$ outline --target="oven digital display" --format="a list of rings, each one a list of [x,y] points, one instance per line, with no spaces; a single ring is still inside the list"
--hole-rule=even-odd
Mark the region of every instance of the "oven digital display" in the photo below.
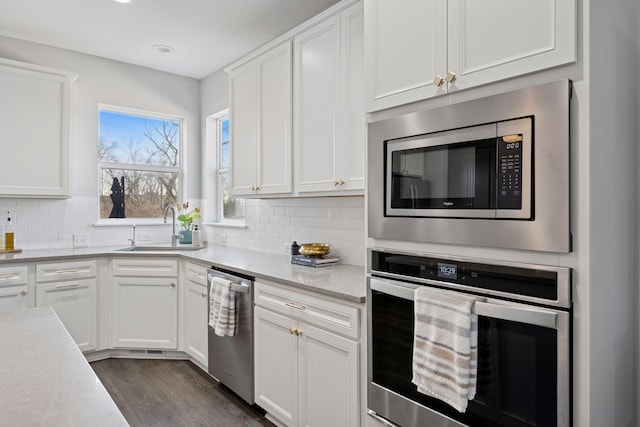
[[[437,274],[439,278],[457,280],[457,273],[458,269],[457,265],[453,264],[438,263],[438,272]]]

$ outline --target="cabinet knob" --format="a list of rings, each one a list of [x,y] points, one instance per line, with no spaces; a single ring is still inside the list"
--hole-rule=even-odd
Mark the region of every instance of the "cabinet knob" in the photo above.
[[[296,336],[298,336],[302,335],[302,331],[296,328],[295,331]]]
[[[346,181],[342,179],[339,180],[339,185],[342,186],[346,183]]]
[[[452,83],[457,79],[457,75],[453,72],[452,71],[448,71],[446,78],[445,78],[448,83]]]
[[[256,188],[253,184],[251,187],[251,191],[254,192]]]
[[[256,192],[260,190],[260,186],[255,186],[255,190]]]
[[[442,87],[445,81],[440,75],[436,75],[432,83],[438,87]]]
[[[19,293],[23,296],[25,296],[27,293],[27,291],[25,290],[23,290]]]
[[[289,331],[292,336],[296,331],[296,329],[292,327],[289,327]]]
[[[339,182],[338,180],[334,180],[333,183],[334,187],[337,186],[338,186]]]
[[[201,293],[202,297],[205,298],[207,297],[207,294],[205,293]]]
[[[170,285],[172,287],[176,287],[177,286],[175,282],[171,282]]]

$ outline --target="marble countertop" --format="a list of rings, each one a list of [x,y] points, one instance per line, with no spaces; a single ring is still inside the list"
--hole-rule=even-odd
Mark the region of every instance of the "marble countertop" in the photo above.
[[[0,340],[3,344],[0,354],[0,400],[3,409],[0,421],[2,425],[57,426],[128,426],[127,422],[52,309],[48,307],[0,314]]]
[[[66,249],[36,250],[24,251],[20,253],[0,255],[0,265],[15,262],[52,261],[83,257],[112,256],[130,257],[135,256],[170,256],[207,264],[254,276],[259,279],[271,280],[326,295],[358,303],[364,303],[366,294],[366,281],[363,267],[341,264],[325,267],[315,268],[306,266],[291,264],[289,255],[252,250],[244,248],[213,244],[199,250],[153,251],[142,251],[138,252],[120,251],[126,245],[115,247],[97,247]]]

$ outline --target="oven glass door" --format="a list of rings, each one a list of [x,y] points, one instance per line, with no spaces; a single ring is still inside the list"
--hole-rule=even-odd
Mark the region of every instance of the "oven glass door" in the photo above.
[[[412,361],[414,322],[413,301],[378,291],[371,290],[371,354],[372,358],[371,377],[372,382],[462,423],[474,426],[558,426],[558,333],[557,329],[479,315],[477,391],[475,398],[469,404],[466,412],[461,414],[443,402],[419,393],[412,381]]]

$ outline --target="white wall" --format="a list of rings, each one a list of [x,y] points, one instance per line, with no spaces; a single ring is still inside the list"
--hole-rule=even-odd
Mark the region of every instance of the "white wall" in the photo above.
[[[185,178],[185,199],[199,199],[201,191],[200,168],[200,82],[196,80],[93,56],[0,36],[0,57],[51,67],[78,73],[79,77],[74,85],[73,108],[71,173],[72,197],[66,200],[28,199],[14,199],[0,198],[0,212],[8,208],[14,211],[18,246],[24,249],[70,247],[72,232],[89,233],[89,245],[126,244],[131,234],[131,227],[93,227],[98,218],[98,185],[97,162],[98,124],[98,104],[101,103],[181,116],[185,119],[186,129],[185,164],[188,174]],[[152,236],[153,240],[164,239],[170,232],[167,226],[138,227],[138,231]]]

